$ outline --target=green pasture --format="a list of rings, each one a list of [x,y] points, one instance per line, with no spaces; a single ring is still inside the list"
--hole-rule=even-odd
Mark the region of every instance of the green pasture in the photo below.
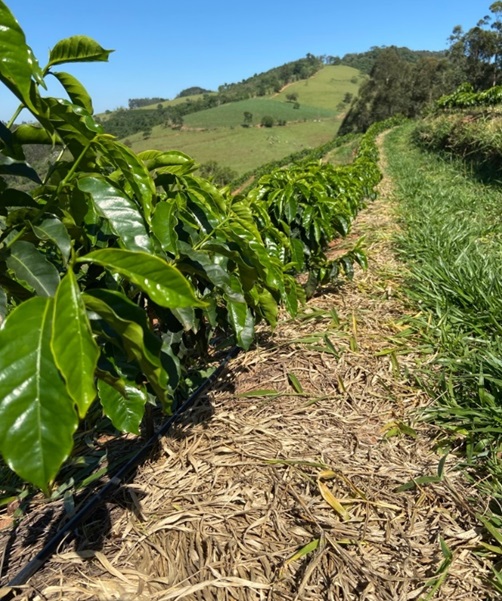
[[[326,66],[309,79],[292,83],[287,86],[278,94],[273,97],[277,100],[285,101],[288,94],[294,93],[298,94],[298,102],[307,106],[313,106],[330,110],[337,110],[338,105],[342,102],[346,93],[357,95],[361,84],[366,78],[361,72],[354,68],[342,65],[336,66]]]
[[[300,104],[300,108],[294,109],[294,103],[268,98],[254,98],[230,103],[188,115],[184,119],[185,126],[201,128],[239,126],[244,122],[243,112],[250,112],[253,116],[253,125],[259,125],[262,117],[269,115],[276,120],[282,119],[288,122],[293,121],[314,120],[333,117],[337,114],[335,110],[320,108]]]
[[[327,142],[335,137],[340,125],[340,120],[334,118],[320,122],[309,121],[291,124],[282,127],[264,128],[259,127],[245,128],[238,126],[201,131],[193,130],[174,131],[160,126],[154,126],[151,137],[144,139],[141,133],[129,137],[133,150],[137,152],[149,149],[169,150],[176,149],[191,155],[199,164],[213,160],[236,171],[239,175],[270,161],[277,160],[287,155],[305,148],[314,148]]]

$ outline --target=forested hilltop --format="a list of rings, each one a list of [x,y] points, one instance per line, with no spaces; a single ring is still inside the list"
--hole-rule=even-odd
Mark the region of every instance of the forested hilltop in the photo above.
[[[361,88],[358,99],[352,106],[340,129],[340,134],[364,131],[374,122],[399,114],[413,119],[421,114],[424,108],[443,95],[451,93],[456,87],[465,82],[471,84],[476,91],[487,89],[501,83],[502,49],[502,2],[495,2],[489,7],[490,15],[484,17],[473,27],[466,32],[459,26],[455,26],[449,39],[449,48],[443,53],[413,53],[409,55],[401,48],[393,46],[375,51],[370,55],[351,55],[351,64],[365,70],[374,60],[369,71],[370,78]],[[412,60],[418,56],[418,60]]]

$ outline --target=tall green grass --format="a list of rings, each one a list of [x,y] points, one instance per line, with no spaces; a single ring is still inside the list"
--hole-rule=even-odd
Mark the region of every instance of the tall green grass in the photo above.
[[[502,446],[502,189],[472,180],[460,161],[444,159],[412,147],[410,136],[413,128],[413,123],[392,131],[386,140],[389,169],[396,182],[403,233],[397,241],[397,248],[408,269],[408,294],[420,311],[413,321],[423,337],[437,350],[435,357],[422,367],[424,379],[439,399],[427,415],[450,433],[451,447],[462,454],[464,469],[482,483],[491,498],[502,502],[502,465],[499,457]]]

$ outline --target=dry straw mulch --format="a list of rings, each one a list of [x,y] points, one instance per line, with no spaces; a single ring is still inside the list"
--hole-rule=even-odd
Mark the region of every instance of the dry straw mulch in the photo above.
[[[447,458],[443,480],[395,491],[415,478],[436,474],[441,455],[433,450],[438,432],[418,419],[419,411],[432,401],[412,384],[411,374],[418,364],[431,358],[415,342],[405,323],[409,311],[399,297],[400,271],[389,244],[395,225],[388,179],[383,181],[380,198],[359,215],[353,236],[366,235],[370,262],[369,271],[357,273],[354,282],[312,299],[298,320],[283,320],[272,335],[262,332],[253,351],[238,356],[213,391],[206,395],[161,444],[156,457],[141,467],[120,495],[83,527],[77,547],[61,549],[18,595],[18,599],[112,600],[283,601],[400,601],[430,598],[459,601],[489,598],[484,581],[490,568],[475,554],[480,538],[477,528],[475,494],[456,467],[454,459]],[[452,552],[452,562],[445,569],[441,538]],[[264,397],[262,390],[278,392]]]

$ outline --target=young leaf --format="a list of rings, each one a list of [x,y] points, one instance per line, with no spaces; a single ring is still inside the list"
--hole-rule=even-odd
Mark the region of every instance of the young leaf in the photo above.
[[[124,247],[128,250],[135,250],[153,252],[153,244],[147,232],[141,212],[136,204],[119,190],[109,184],[104,178],[91,176],[78,180],[78,189],[90,195],[99,213],[105,217],[114,233],[118,236]]]
[[[68,394],[54,361],[50,346],[52,329],[53,299],[35,297],[23,303],[11,312],[0,331],[0,451],[10,468],[24,479],[32,483],[47,493],[49,484],[54,478],[64,460],[68,457],[73,445],[72,437],[78,422],[73,400]]]
[[[70,269],[62,280],[57,290],[54,303],[53,331],[51,345],[55,361],[65,381],[69,395],[73,398],[78,408],[80,417],[83,418],[96,396],[95,379],[95,372],[100,351],[93,338],[83,299],[73,271]]]
[[[138,153],[138,158],[143,161],[146,167],[150,171],[165,167],[172,173],[183,174],[187,173],[193,169],[194,165],[194,161],[190,156],[178,151],[170,151],[149,150]]]
[[[10,254],[6,261],[7,265],[14,273],[18,280],[25,282],[35,290],[38,295],[43,296],[53,296],[59,284],[60,278],[57,270],[36,248],[32,243],[20,240],[13,243],[10,249]]]
[[[143,417],[145,404],[148,398],[146,392],[130,384],[126,386],[126,396],[124,396],[115,388],[103,381],[99,379],[98,386],[99,395],[104,412],[109,418],[117,429],[123,432],[127,432],[139,435],[140,431],[139,427]]]
[[[91,262],[102,266],[113,272],[119,273],[136,285],[151,298],[154,302],[163,307],[167,308],[190,307],[206,307],[205,303],[196,297],[190,284],[177,269],[159,257],[142,252],[117,249],[102,249],[90,253],[78,259],[79,262]]]
[[[114,50],[105,50],[94,40],[88,36],[76,35],[64,39],[58,42],[50,52],[49,61],[46,69],[58,64],[74,62],[85,62],[108,61],[109,55]]]
[[[91,115],[93,112],[93,107],[91,98],[86,90],[79,80],[69,73],[63,72],[51,72],[52,75],[57,78],[64,88],[73,104],[81,106]]]

